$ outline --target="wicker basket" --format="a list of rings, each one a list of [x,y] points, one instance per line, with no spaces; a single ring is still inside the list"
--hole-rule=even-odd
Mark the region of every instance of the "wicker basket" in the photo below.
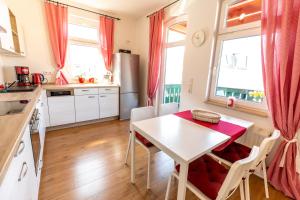
[[[208,111],[196,109],[195,110],[191,110],[191,112],[193,116],[194,119],[207,122],[214,123],[218,123],[220,121],[221,117],[218,113],[216,113]]]

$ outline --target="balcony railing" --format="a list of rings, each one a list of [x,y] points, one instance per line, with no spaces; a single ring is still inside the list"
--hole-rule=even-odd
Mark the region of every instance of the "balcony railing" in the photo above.
[[[180,103],[181,84],[167,84],[165,85],[164,94],[164,100],[163,98],[164,103],[174,103],[172,102]]]
[[[216,92],[216,96],[230,97],[232,96],[236,98],[236,99],[248,101],[255,102],[262,102],[264,98],[264,93],[263,91],[259,91],[243,89],[231,88],[217,87]]]

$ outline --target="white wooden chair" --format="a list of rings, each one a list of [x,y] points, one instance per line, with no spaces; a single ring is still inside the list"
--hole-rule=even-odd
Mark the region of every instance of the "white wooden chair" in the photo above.
[[[280,136],[280,132],[277,130],[275,130],[270,137],[264,139],[260,145],[260,149],[259,154],[254,163],[251,167],[248,174],[244,180],[245,184],[246,196],[247,199],[250,199],[249,182],[249,176],[254,173],[256,169],[260,166],[263,173],[265,192],[266,198],[269,198],[268,182],[267,177],[266,168],[266,164],[265,162],[266,158],[272,149],[276,141]],[[251,150],[250,148],[241,144],[237,143],[232,144],[221,151],[214,151],[210,154],[208,154],[221,162],[229,166],[230,166],[237,160],[242,159],[248,156]]]
[[[149,107],[145,107],[135,108],[131,110],[130,130],[129,140],[127,149],[126,153],[125,164],[127,164],[128,157],[131,146],[131,134],[136,134],[136,142],[140,145],[147,151],[148,155],[148,165],[147,184],[147,189],[150,189],[150,171],[151,155],[156,153],[160,150],[138,133],[133,131],[132,122],[148,119],[156,117],[155,114],[155,108],[152,106],[147,106]]]
[[[189,166],[188,175],[188,179],[186,187],[193,192],[196,196],[202,200],[209,200],[211,199],[224,200],[231,196],[240,185],[240,191],[241,199],[243,200],[245,196],[243,184],[242,179],[243,179],[257,157],[259,152],[259,148],[254,146],[250,154],[247,158],[237,161],[233,164],[229,170],[222,165],[211,157],[207,155],[205,155],[192,162]],[[173,175],[179,180],[180,166],[176,166],[176,170],[170,177],[168,183],[166,195],[165,200],[169,199],[170,188]]]
[[[177,103],[169,103],[165,104],[161,104],[159,107],[159,112],[158,110],[159,114],[158,112],[159,116],[161,116],[171,114],[177,113],[179,110],[179,104]]]

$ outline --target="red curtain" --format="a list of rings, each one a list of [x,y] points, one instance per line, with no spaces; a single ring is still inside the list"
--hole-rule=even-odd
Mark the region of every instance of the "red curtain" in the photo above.
[[[147,89],[148,101],[148,105],[153,105],[153,99],[155,96],[159,83],[160,71],[162,59],[163,39],[163,28],[164,10],[161,10],[150,16],[150,24],[149,29],[150,33],[149,44],[149,53],[148,74],[148,82]]]
[[[48,2],[45,2],[45,6],[47,22],[49,31],[50,40],[52,48],[53,53],[57,67],[56,84],[68,84],[68,82],[66,78],[61,70],[62,70],[65,64],[68,38],[68,8],[66,7],[61,5]]]
[[[300,161],[299,157],[300,117],[300,0],[263,0],[262,28],[262,47],[264,84],[268,105],[275,128],[279,129],[283,139],[279,146],[268,170],[268,174],[271,184],[277,189],[282,191],[288,196],[293,198],[300,199]]]
[[[100,45],[101,51],[105,64],[105,66],[108,71],[112,71],[112,60],[114,41],[114,19],[104,16],[100,16],[100,34],[99,32],[100,38]]]

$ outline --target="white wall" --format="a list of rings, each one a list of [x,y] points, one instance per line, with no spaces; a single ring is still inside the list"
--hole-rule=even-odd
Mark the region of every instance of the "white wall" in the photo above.
[[[29,66],[31,72],[39,72],[46,73],[49,80],[53,82],[55,76],[54,75],[55,64],[53,58],[50,44],[44,10],[43,1],[41,0],[28,0],[24,1],[16,0],[5,0],[10,9],[12,10],[22,25],[24,30],[24,35],[26,46],[26,57],[4,57],[3,60],[5,68],[5,78],[10,82],[13,77],[13,70],[12,66],[21,65]],[[122,19],[116,22],[115,35],[115,51],[118,51],[119,48],[130,49],[136,54],[135,31],[136,20],[125,16],[118,16]]]
[[[136,30],[136,35],[137,51],[139,52],[140,58],[140,77],[139,81],[140,85],[139,84],[140,94],[140,105],[142,106],[146,105],[147,101],[147,85],[148,65],[148,53],[149,47],[149,28],[148,19],[146,16],[137,20]]]

